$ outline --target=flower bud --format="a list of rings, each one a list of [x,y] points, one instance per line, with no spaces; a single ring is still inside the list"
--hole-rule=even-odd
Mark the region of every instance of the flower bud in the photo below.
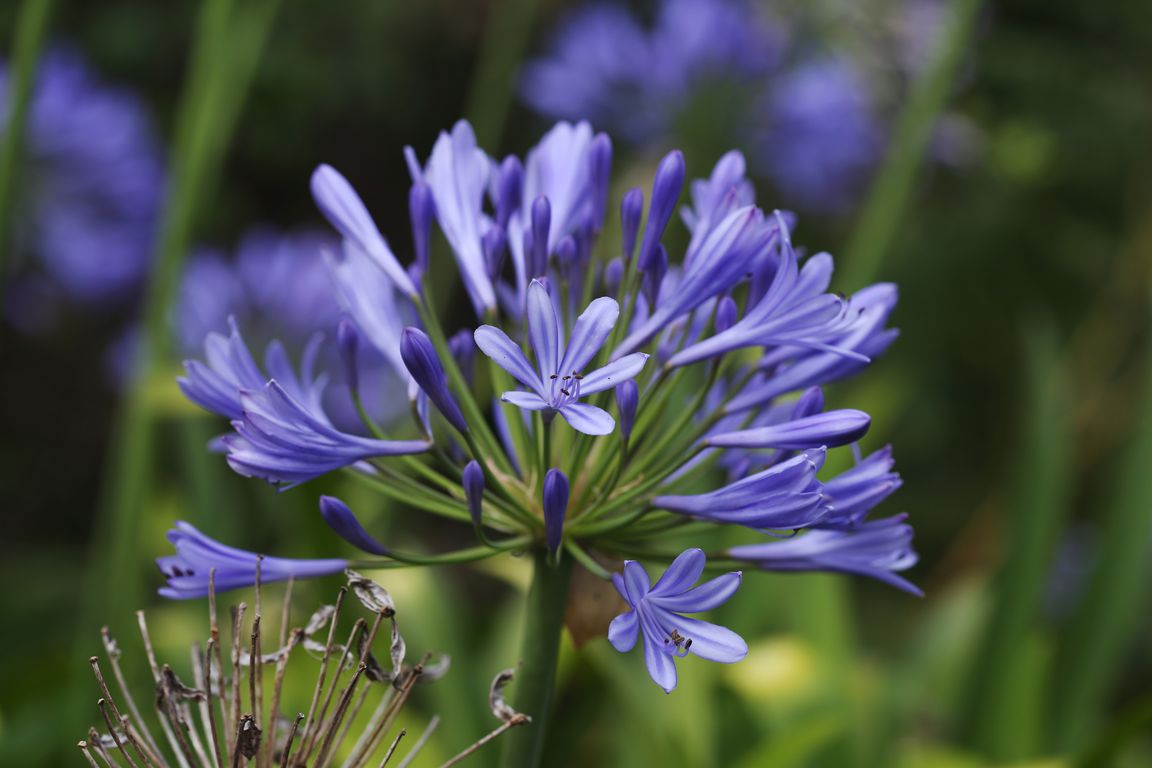
[[[354,395],[358,393],[359,387],[357,357],[359,342],[359,334],[354,324],[346,318],[342,318],[339,323],[337,330],[337,344],[341,360],[344,366],[347,384]]]
[[[413,237],[413,241],[416,263],[422,272],[426,272],[429,264],[429,246],[432,220],[435,214],[434,200],[430,188],[422,180],[412,185],[409,196],[409,208]]]
[[[719,302],[716,313],[715,322],[715,329],[716,333],[722,333],[732,327],[736,323],[738,312],[738,308],[734,299],[729,296],[724,296]]]
[[[683,185],[685,174],[685,165],[683,154],[676,150],[671,152],[662,160],[654,178],[648,216],[639,256],[639,267],[646,272],[657,255],[658,246],[676,205]]]
[[[496,223],[501,229],[505,229],[513,211],[520,207],[523,189],[523,169],[519,159],[514,156],[509,156],[501,163],[498,173],[496,200]]]
[[[447,378],[431,341],[423,331],[413,327],[406,327],[402,334],[400,349],[403,362],[415,381],[448,422],[460,432],[467,432],[468,428],[463,416],[448,387]]]
[[[591,228],[595,232],[599,232],[603,226],[609,190],[612,156],[612,146],[610,138],[605,133],[598,133],[592,141],[589,152],[589,175],[592,194]]]
[[[625,265],[631,260],[635,249],[639,228],[643,212],[643,204],[644,198],[642,190],[638,188],[632,188],[624,194],[621,204],[622,238],[622,255]]]
[[[526,250],[526,255],[531,268],[530,277],[538,277],[547,274],[547,261],[549,253],[549,234],[551,219],[551,206],[549,201],[545,196],[540,196],[533,202],[531,210],[531,251]]]
[[[470,516],[474,525],[478,527],[482,525],[482,500],[485,483],[484,473],[480,465],[476,460],[472,460],[466,466],[463,472],[462,483]]]
[[[553,467],[547,473],[544,480],[543,499],[543,506],[546,544],[550,553],[555,556],[561,544],[564,522],[567,510],[569,491],[569,482],[563,472]]]
[[[346,504],[337,498],[329,496],[321,496],[319,502],[320,512],[327,525],[338,535],[346,541],[361,550],[375,555],[384,556],[388,554],[388,550],[367,532],[351,510]]]
[[[634,380],[629,379],[616,386],[615,391],[619,417],[619,425],[625,441],[629,439],[633,429],[638,402],[638,386]]]

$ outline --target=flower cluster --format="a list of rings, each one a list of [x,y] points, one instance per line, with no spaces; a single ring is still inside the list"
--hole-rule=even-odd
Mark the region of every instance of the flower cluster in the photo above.
[[[915,593],[916,588],[896,574],[916,562],[904,517],[870,518],[871,510],[901,485],[887,447],[863,457],[855,447],[871,424],[862,410],[827,407],[821,386],[862,371],[897,335],[887,322],[897,300],[894,286],[880,283],[847,296],[832,291],[833,260],[826,252],[807,256],[793,245],[794,216],[758,207],[738,151],[722,157],[709,178],[692,182],[690,202],[679,211],[687,231],[671,227],[685,184],[685,159],[675,151],[661,161],[649,190],[632,189],[623,195],[618,218],[608,213],[612,144],[586,123],[557,125],[522,159],[491,157],[477,146],[471,127],[462,121],[438,139],[425,163],[409,148],[414,259],[402,265],[349,182],[333,168],[321,165],[311,180],[316,203],[341,236],[340,253],[327,262],[347,315],[336,337],[341,351],[366,343],[380,352],[406,384],[413,424],[386,432],[369,420],[370,437],[336,427],[325,412],[313,352],[295,369],[280,345],[272,345],[261,369],[237,329],[208,336],[205,362],[190,361],[180,387],[196,403],[231,420],[235,432],[221,441],[234,470],[286,488],[338,469],[393,500],[474,527],[478,546],[442,554],[402,553],[374,538],[346,504],[324,496],[319,508],[332,529],[349,543],[388,564],[465,562],[512,552],[540,552],[552,563],[568,557],[596,575],[613,578],[630,610],[613,621],[609,639],[623,652],[643,636],[648,672],[667,691],[675,686],[674,658],[689,653],[727,663],[743,657],[745,644],[729,630],[679,615],[710,610],[737,591],[740,567],[771,571],[836,571],[870,576]],[[239,585],[254,576],[256,558],[183,527],[173,534],[178,557],[161,561],[173,596],[203,595],[207,569],[215,567],[221,586]],[[443,234],[474,317],[450,333],[433,307],[432,290],[449,288],[443,263],[433,263],[433,224]],[[737,526],[747,543],[711,553],[661,544],[716,526]],[[346,562],[266,559],[264,580],[338,571]],[[823,471],[829,453],[844,445],[853,462],[839,474]],[[653,588],[640,560],[672,562]],[[707,566],[730,572],[693,588]]]

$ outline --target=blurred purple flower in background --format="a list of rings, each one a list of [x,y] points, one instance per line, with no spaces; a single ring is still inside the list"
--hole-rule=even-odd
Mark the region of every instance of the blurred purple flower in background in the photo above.
[[[550,45],[548,55],[529,64],[523,74],[523,95],[530,105],[545,116],[568,119],[587,119],[632,142],[641,142],[667,133],[693,90],[710,82],[735,80],[748,83],[772,70],[783,52],[783,35],[780,29],[739,0],[665,0],[659,4],[653,24],[647,27],[620,5],[598,3],[576,10],[563,19]]]
[[[132,92],[103,83],[79,54],[61,46],[43,58],[36,76],[28,111],[24,150],[17,188],[14,235],[19,262],[18,272],[6,298],[8,318],[17,326],[34,331],[51,323],[53,314],[44,301],[65,298],[90,304],[104,304],[132,299],[146,275],[165,184],[163,157],[145,104]],[[0,64],[0,134],[7,124],[8,69]]]
[[[885,99],[891,100],[890,87],[877,82],[856,58],[827,52],[818,24],[771,17],[752,3],[741,0],[658,0],[650,26],[621,6],[594,4],[561,17],[559,28],[543,56],[527,65],[522,76],[522,96],[529,106],[547,117],[590,120],[637,145],[674,135],[709,88],[740,88],[748,95],[732,105],[733,114],[716,115],[711,100],[706,114],[694,115],[701,122],[721,120],[732,126],[729,138],[749,146],[751,165],[789,195],[789,204],[806,210],[837,213],[857,199],[886,147]],[[936,38],[941,15],[934,4],[926,4],[923,23],[902,25],[893,32],[901,59],[914,59],[922,68],[926,36]]]

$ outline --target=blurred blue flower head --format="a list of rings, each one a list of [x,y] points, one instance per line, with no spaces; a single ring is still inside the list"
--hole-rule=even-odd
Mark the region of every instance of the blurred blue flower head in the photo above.
[[[685,120],[726,125],[728,138],[750,147],[753,166],[770,178],[792,205],[805,210],[837,212],[856,199],[885,147],[880,98],[853,59],[823,52],[805,25],[768,16],[759,5],[741,0],[658,0],[652,24],[646,24],[619,5],[593,4],[566,15],[543,56],[527,65],[522,76],[522,96],[533,109],[548,117],[593,120],[634,144],[658,142],[678,133]],[[741,94],[718,115],[712,102],[695,112],[700,97],[725,88]]]
[[[164,161],[146,105],[133,93],[104,83],[73,50],[59,46],[40,61],[29,104],[16,201],[15,234],[18,251],[29,267],[20,277],[38,283],[44,291],[88,303],[104,303],[133,297],[147,271],[165,185]],[[0,134],[7,124],[9,70],[0,64]],[[23,324],[20,310],[10,310],[9,316]],[[12,301],[18,301],[20,291],[12,290]]]
[[[270,344],[261,369],[237,327],[207,336],[204,362],[190,360],[180,386],[192,401],[231,420],[234,432],[219,440],[233,470],[287,488],[339,470],[392,500],[472,528],[478,546],[442,553],[405,553],[375,538],[349,505],[328,496],[321,503],[322,517],[342,540],[389,564],[459,563],[530,550],[549,568],[569,559],[614,582],[631,609],[605,628],[617,649],[626,650],[643,634],[648,672],[665,691],[676,687],[674,656],[687,654],[732,663],[747,653],[744,641],[727,629],[679,615],[713,609],[733,595],[741,577],[733,572],[695,587],[709,555],[669,539],[683,530],[726,528],[745,541],[711,556],[763,570],[859,573],[914,592],[899,573],[916,562],[903,517],[870,520],[869,513],[901,484],[887,448],[863,458],[854,448],[871,427],[871,415],[857,409],[827,407],[821,385],[864,370],[896,337],[887,324],[897,292],[883,283],[846,296],[832,291],[833,257],[792,247],[795,217],[759,208],[740,152],[724,155],[707,179],[691,182],[691,204],[681,211],[685,231],[669,237],[686,183],[685,157],[675,150],[662,159],[647,192],[631,189],[621,199],[619,240],[605,240],[612,141],[586,123],[555,125],[525,157],[492,158],[478,146],[471,127],[463,121],[439,136],[425,162],[409,147],[414,254],[405,260],[393,250],[347,178],[325,165],[312,176],[313,196],[342,239],[327,260],[328,288],[346,310],[338,334],[339,364],[325,364],[311,341],[297,370],[280,342]],[[358,430],[335,424],[321,398],[327,370],[343,370],[355,393],[365,388],[354,353],[364,345],[374,349],[405,385],[389,389],[392,400],[407,400],[412,421],[381,426],[364,413]],[[440,316],[430,292],[453,288],[443,277],[453,261],[460,276],[456,311]],[[849,467],[827,478],[825,457],[844,446],[854,446]],[[673,562],[652,588],[640,559]],[[438,223],[448,261],[436,261],[431,222]],[[315,282],[303,263],[296,274]]]

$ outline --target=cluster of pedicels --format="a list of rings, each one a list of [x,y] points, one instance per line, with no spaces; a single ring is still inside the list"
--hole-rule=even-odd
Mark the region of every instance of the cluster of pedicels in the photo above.
[[[665,691],[676,686],[675,657],[690,654],[724,663],[743,659],[747,644],[731,630],[681,615],[714,609],[735,594],[743,567],[769,571],[835,571],[869,576],[914,593],[919,590],[897,574],[916,562],[904,516],[870,519],[869,512],[901,484],[888,448],[863,456],[854,445],[869,430],[870,416],[858,410],[826,408],[821,386],[857,373],[893,342],[897,332],[885,325],[897,299],[894,285],[877,283],[848,296],[828,290],[834,266],[828,253],[806,254],[792,245],[793,216],[759,209],[739,151],[723,155],[708,178],[695,181],[680,212],[683,234],[670,227],[685,185],[685,162],[678,150],[663,157],[647,196],[638,188],[624,192],[617,218],[607,216],[612,154],[611,140],[586,124],[558,123],[525,157],[492,158],[477,146],[471,126],[462,121],[438,138],[426,163],[407,148],[414,259],[402,265],[347,179],[328,165],[314,171],[311,190],[320,209],[342,237],[339,252],[327,256],[334,291],[346,313],[334,333],[354,400],[361,400],[354,353],[365,344],[375,348],[405,383],[414,423],[385,432],[366,416],[363,434],[338,428],[326,412],[314,344],[296,368],[282,345],[272,345],[260,366],[237,328],[207,336],[204,362],[188,361],[180,386],[190,400],[231,420],[233,431],[218,441],[234,471],[287,488],[338,470],[401,504],[474,527],[477,546],[440,554],[398,552],[372,536],[345,502],[322,496],[320,511],[333,531],[386,566],[473,561],[506,553],[543,552],[552,563],[566,557],[615,584],[629,609],[610,624],[609,640],[625,652],[642,636],[648,671]],[[177,554],[161,561],[170,597],[203,596],[212,570],[219,590],[253,583],[258,556],[222,545],[183,522],[169,535]],[[476,320],[449,332],[434,307],[432,288],[449,285],[440,253],[451,253]],[[264,581],[318,576],[347,568],[346,559],[300,560],[264,557],[260,567]],[[746,531],[748,542],[709,553],[668,543],[698,541],[719,528]],[[827,451],[852,445],[852,466],[836,475],[819,479]],[[671,562],[654,585],[641,561]],[[729,572],[697,585],[706,567]],[[448,247],[432,237],[435,222]]]
[[[217,613],[214,570],[208,573],[208,627],[204,639],[190,642],[191,676],[183,679],[157,654],[144,611],[137,612],[137,623],[153,686],[137,699],[122,661],[122,648],[106,626],[102,631],[103,654],[89,657],[100,695],[97,704],[104,726],[90,726],[86,738],[76,744],[89,765],[161,768],[193,766],[330,766],[342,754],[345,768],[388,765],[393,757],[403,766],[415,760],[441,720],[437,715],[428,720],[420,737],[410,738],[400,722],[414,719],[405,708],[418,686],[436,682],[449,671],[450,657],[429,652],[412,661],[399,626],[397,606],[386,589],[350,569],[333,603],[322,605],[300,622],[293,616],[293,583],[290,579],[279,606],[266,604],[257,567],[254,604],[235,604],[223,623]],[[532,721],[506,703],[503,691],[514,675],[510,669],[497,674],[488,692],[489,709],[501,724],[444,763],[442,768],[457,764],[511,729]],[[367,616],[355,617],[357,601]]]

